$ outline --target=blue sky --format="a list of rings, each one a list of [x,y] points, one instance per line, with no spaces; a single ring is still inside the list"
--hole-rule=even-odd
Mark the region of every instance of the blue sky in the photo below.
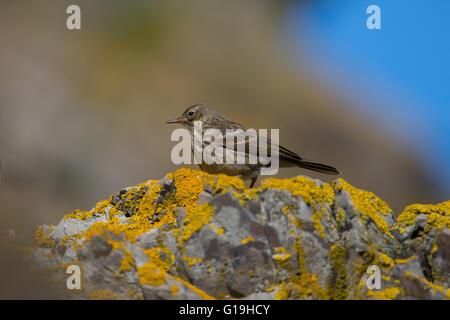
[[[445,193],[450,194],[450,0],[375,0],[371,1],[359,0],[314,0],[305,8],[295,4],[289,12],[286,21],[288,35],[296,48],[302,50],[300,62],[314,72],[317,78],[346,97],[357,102],[352,105],[367,113],[380,128],[397,135],[401,141],[417,151],[429,170],[439,181],[443,187]],[[381,30],[369,30],[366,25],[366,20],[371,15],[366,13],[367,6],[374,4],[381,8]]]

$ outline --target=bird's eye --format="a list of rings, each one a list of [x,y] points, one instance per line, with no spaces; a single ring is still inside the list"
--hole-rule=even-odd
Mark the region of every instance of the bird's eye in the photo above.
[[[190,111],[188,114],[188,116],[193,116],[194,115],[194,111]]]

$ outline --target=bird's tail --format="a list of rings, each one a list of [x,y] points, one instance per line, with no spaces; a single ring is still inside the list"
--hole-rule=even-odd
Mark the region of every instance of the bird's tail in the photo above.
[[[312,161],[303,159],[299,161],[295,161],[295,164],[299,167],[319,172],[327,174],[335,175],[339,175],[339,171],[335,168],[331,166]]]

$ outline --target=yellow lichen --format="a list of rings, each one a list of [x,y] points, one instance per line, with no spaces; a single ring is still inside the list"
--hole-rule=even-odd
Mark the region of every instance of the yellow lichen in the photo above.
[[[214,210],[211,204],[206,203],[197,207],[191,208],[188,213],[186,210],[187,216],[183,221],[183,226],[181,235],[179,240],[182,245],[186,240],[190,239],[192,235],[203,227],[204,225],[209,223],[212,215],[214,215]]]
[[[179,289],[177,285],[173,284],[171,287],[171,292],[172,296],[176,296],[178,294],[179,290]]]
[[[244,244],[248,242],[254,241],[254,238],[250,236],[248,237],[244,239],[243,239],[241,243]]]
[[[174,277],[175,276],[170,276],[170,278],[175,280],[183,284],[199,296],[203,299],[206,300],[215,300],[215,298],[211,296],[202,290],[194,286],[188,282],[180,278]]]
[[[331,223],[331,217],[327,214],[328,210],[332,207],[335,201],[335,195],[333,189],[330,184],[326,183],[319,185],[313,180],[302,176],[288,179],[279,179],[269,178],[262,182],[260,187],[262,190],[271,189],[288,190],[294,196],[301,196],[305,203],[310,206],[313,212],[312,218],[315,228],[326,241],[325,229],[322,223],[322,219],[328,219]],[[284,214],[288,211],[283,210]]]
[[[182,260],[187,262],[187,266],[190,267],[194,266],[197,262],[198,263],[202,262],[202,259],[200,258],[188,257],[184,256],[183,255]]]
[[[210,175],[207,180],[208,184],[212,186],[214,190],[214,194],[221,193],[229,192],[233,192],[237,190],[243,190],[246,188],[242,179],[238,177],[228,176],[223,174],[219,174],[217,175]],[[250,194],[247,195],[250,196]]]
[[[425,232],[427,232],[434,228],[440,230],[444,228],[450,228],[450,200],[445,202],[437,204],[430,204],[426,205],[420,204],[414,204],[407,206],[403,212],[398,216],[397,221],[393,228],[399,230],[399,232],[404,233],[407,227],[411,225],[415,224],[417,216],[420,214],[425,214],[427,217],[427,224],[425,228]]]
[[[277,291],[275,296],[275,300],[286,300],[289,298],[290,290],[286,288],[286,284],[285,283],[281,283],[279,286],[279,290]]]
[[[141,293],[140,293],[136,290],[134,289],[132,289],[128,291],[128,295],[130,296],[130,299],[137,300],[143,300],[144,298]]]
[[[375,262],[375,264],[379,264],[384,267],[386,267],[389,269],[393,267],[395,265],[394,260],[385,254],[381,252],[378,252],[378,261]]]
[[[365,223],[369,217],[375,223],[379,230],[379,233],[383,233],[388,235],[389,237],[394,238],[390,231],[389,225],[382,216],[386,216],[390,213],[392,213],[392,211],[386,203],[371,192],[359,189],[354,187],[342,179],[338,179],[333,183],[333,187],[337,192],[344,190],[348,192],[353,203],[357,211],[359,211],[363,220],[362,222]]]
[[[186,207],[186,211],[197,206],[199,194],[204,190],[204,185],[206,181],[209,176],[207,173],[201,171],[185,168],[181,168],[173,173],[169,173],[168,178],[174,181],[176,192],[175,199],[178,206]]]
[[[43,231],[43,229],[40,225],[36,230],[35,235],[35,242],[37,246],[38,247],[42,247],[51,248],[55,246],[55,242],[54,241],[49,235],[53,229],[54,228],[50,228],[47,232]]]
[[[433,289],[433,294],[435,294],[437,290],[438,291],[442,292],[447,298],[448,299],[450,299],[450,289],[447,289],[439,285],[433,283],[429,281],[425,278],[419,276],[415,274],[413,274],[407,271],[406,270],[404,274],[406,278],[413,278],[421,282],[431,289],[432,291]]]
[[[412,260],[418,257],[415,255],[413,255],[405,259],[395,259],[395,264],[404,264],[408,263]]]
[[[92,300],[113,300],[117,299],[117,295],[114,293],[108,290],[94,290],[89,293],[88,298]]]
[[[76,219],[85,220],[93,215],[91,211],[83,211],[79,209],[78,209],[69,214],[65,215],[64,220],[71,219]]]
[[[291,257],[291,254],[288,252],[285,251],[287,250],[283,247],[277,247],[275,250],[275,254],[273,255],[273,259],[278,262],[283,262],[287,260]]]
[[[78,209],[69,214],[65,215],[64,220],[69,219],[76,219],[85,220],[92,216],[94,214],[104,215],[105,213],[105,209],[112,204],[110,202],[109,200],[104,200],[97,203],[92,210],[88,211],[85,211]]]
[[[167,271],[171,270],[170,269],[173,265],[175,261],[175,257],[173,253],[167,248],[163,247],[157,247],[153,248],[144,250],[144,252],[149,258],[150,262],[151,262],[158,268]]]
[[[347,252],[345,248],[336,244],[330,247],[330,256],[334,273],[328,280],[328,286],[327,290],[328,296],[332,299],[337,299],[342,300],[348,298],[347,285],[348,287],[348,280],[347,273],[344,266],[347,259]]]
[[[288,205],[286,206],[284,206],[282,210],[284,214],[287,214],[291,209],[292,211],[292,206]]]
[[[319,283],[319,279],[316,275],[309,272],[306,268],[304,259],[304,252],[301,243],[301,236],[297,234],[297,240],[295,244],[295,247],[297,251],[298,261],[298,274],[292,274],[287,282],[276,285],[279,289],[276,294],[275,299],[281,300],[288,299],[306,299],[312,297],[316,299],[327,299],[329,298],[326,291]]]
[[[332,187],[327,183],[323,183],[322,186],[317,185],[315,181],[306,177],[300,176],[294,178],[286,179],[280,179],[270,178],[262,181],[260,189],[273,189],[286,190],[290,191],[293,196],[301,196],[307,205],[313,206],[316,202],[322,204],[327,204],[330,206],[332,205],[335,199],[334,193]]]
[[[166,283],[166,271],[158,269],[153,263],[149,262],[140,267],[138,267],[138,274],[140,278],[140,282],[145,285],[158,286],[162,285]]]
[[[219,227],[216,225],[212,223],[207,224],[218,234],[221,235],[223,235],[224,231],[224,229]]]
[[[300,275],[292,277],[291,281],[286,283],[282,283],[278,285],[280,288],[277,292],[275,298],[276,300],[295,299],[306,299],[312,297],[316,299],[328,299],[326,292],[319,284],[317,275],[308,273],[305,273]]]
[[[345,211],[342,209],[338,209],[337,212],[336,217],[336,221],[339,227],[345,226],[344,225],[345,221]]]
[[[397,295],[402,294],[403,291],[398,287],[390,287],[392,288],[387,288],[383,290],[379,291],[377,291],[369,289],[367,293],[367,297],[372,297],[377,300],[391,300],[396,299]]]
[[[266,290],[266,292],[270,292],[274,291],[277,287],[277,285],[273,285],[269,286]]]
[[[118,271],[120,272],[122,271],[126,271],[131,270],[132,267],[135,266],[135,263],[132,255],[125,247],[123,243],[120,243],[121,247],[124,253],[124,257],[121,262],[121,265]]]

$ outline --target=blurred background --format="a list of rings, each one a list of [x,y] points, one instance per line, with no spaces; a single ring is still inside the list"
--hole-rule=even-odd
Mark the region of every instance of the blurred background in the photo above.
[[[447,14],[450,9],[450,2],[433,1],[433,5],[421,0],[373,1],[356,0],[334,1],[330,0],[166,1],[41,1],[1,1],[0,8],[0,157],[2,167],[0,231],[15,229],[18,243],[30,245],[37,225],[57,224],[63,215],[77,208],[88,210],[97,202],[126,187],[150,179],[158,179],[177,168],[170,160],[172,126],[164,122],[181,114],[187,106],[205,102],[231,119],[251,128],[280,128],[280,142],[303,156],[336,166],[351,184],[374,192],[389,204],[397,215],[407,204],[436,202],[450,199],[450,107],[450,70]],[[43,286],[37,284],[24,295],[24,286],[7,285],[0,282],[0,297],[58,297],[57,293],[34,290]],[[66,9],[72,3],[81,7],[81,30],[68,31]],[[367,6],[377,4],[381,9],[381,31],[366,28]],[[277,178],[306,175],[330,182],[332,178],[300,169],[282,169]],[[11,284],[25,281],[16,273],[7,282]],[[2,271],[11,273],[12,263],[2,263]]]

